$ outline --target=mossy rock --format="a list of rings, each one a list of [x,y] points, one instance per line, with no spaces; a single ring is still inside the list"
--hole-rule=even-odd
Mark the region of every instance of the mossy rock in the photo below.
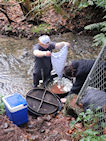
[[[76,102],[77,96],[79,95],[74,94],[70,94],[72,95],[67,96],[67,99],[63,110],[63,114],[66,116],[71,116],[75,118],[77,118],[77,117],[79,114],[80,113],[83,111],[84,111],[82,107],[77,105]]]

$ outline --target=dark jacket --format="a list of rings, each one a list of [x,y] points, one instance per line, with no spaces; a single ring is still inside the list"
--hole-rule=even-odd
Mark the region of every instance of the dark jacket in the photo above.
[[[70,66],[66,67],[64,71],[66,76],[75,77],[76,78],[75,83],[74,83],[72,88],[70,92],[68,93],[71,94],[73,93],[78,94],[86,79],[88,74],[89,74],[90,71],[95,61],[93,60],[86,60],[82,59],[84,60],[76,60],[72,61],[72,66]]]

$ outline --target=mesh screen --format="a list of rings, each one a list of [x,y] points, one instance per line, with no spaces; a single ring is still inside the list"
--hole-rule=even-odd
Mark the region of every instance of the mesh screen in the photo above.
[[[76,103],[78,104],[82,100],[86,93],[87,88],[91,87],[99,89],[100,92],[100,90],[104,92],[105,92],[106,95],[106,46],[104,46],[101,50],[91,70],[85,82],[78,95]],[[105,104],[105,108],[103,105],[102,108],[98,111],[104,115],[100,117],[99,120],[98,125],[98,129],[101,135],[102,133],[103,135],[103,129],[104,131],[102,124],[104,124],[106,128],[106,102]],[[95,101],[99,103],[99,99],[98,101]]]

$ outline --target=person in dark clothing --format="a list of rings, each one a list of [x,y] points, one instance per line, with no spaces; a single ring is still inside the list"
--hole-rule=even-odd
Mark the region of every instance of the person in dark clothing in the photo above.
[[[74,81],[73,86],[68,95],[73,94],[78,94],[84,83],[93,65],[95,61],[96,60],[87,60],[84,59],[80,60],[75,60],[70,63],[70,64],[65,66],[64,69],[64,75],[67,77],[75,77],[75,83]],[[63,98],[61,100],[64,104],[66,100],[66,98]]]
[[[67,47],[70,47],[70,43],[66,42],[62,42],[56,43],[51,42],[50,37],[47,35],[43,35],[41,36],[40,36],[38,40],[39,42],[38,44],[34,45],[33,49],[33,53],[35,57],[34,63],[33,76],[33,83],[34,87],[37,87],[38,83],[39,85],[39,80],[43,80],[43,82],[47,82],[46,81],[49,77],[50,79],[52,67],[51,60],[51,54],[53,49],[60,49],[65,45],[67,45]]]

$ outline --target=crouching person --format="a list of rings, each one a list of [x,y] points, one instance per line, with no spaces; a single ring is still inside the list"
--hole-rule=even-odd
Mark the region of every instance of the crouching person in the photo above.
[[[80,60],[76,60],[72,61],[69,65],[65,66],[64,71],[64,75],[67,77],[75,77],[75,83],[74,81],[73,86],[68,95],[74,94],[78,94],[84,83],[93,65],[95,61],[96,60],[87,60],[84,59]],[[66,97],[64,98],[62,98],[61,101],[63,103],[67,102],[66,101]]]

